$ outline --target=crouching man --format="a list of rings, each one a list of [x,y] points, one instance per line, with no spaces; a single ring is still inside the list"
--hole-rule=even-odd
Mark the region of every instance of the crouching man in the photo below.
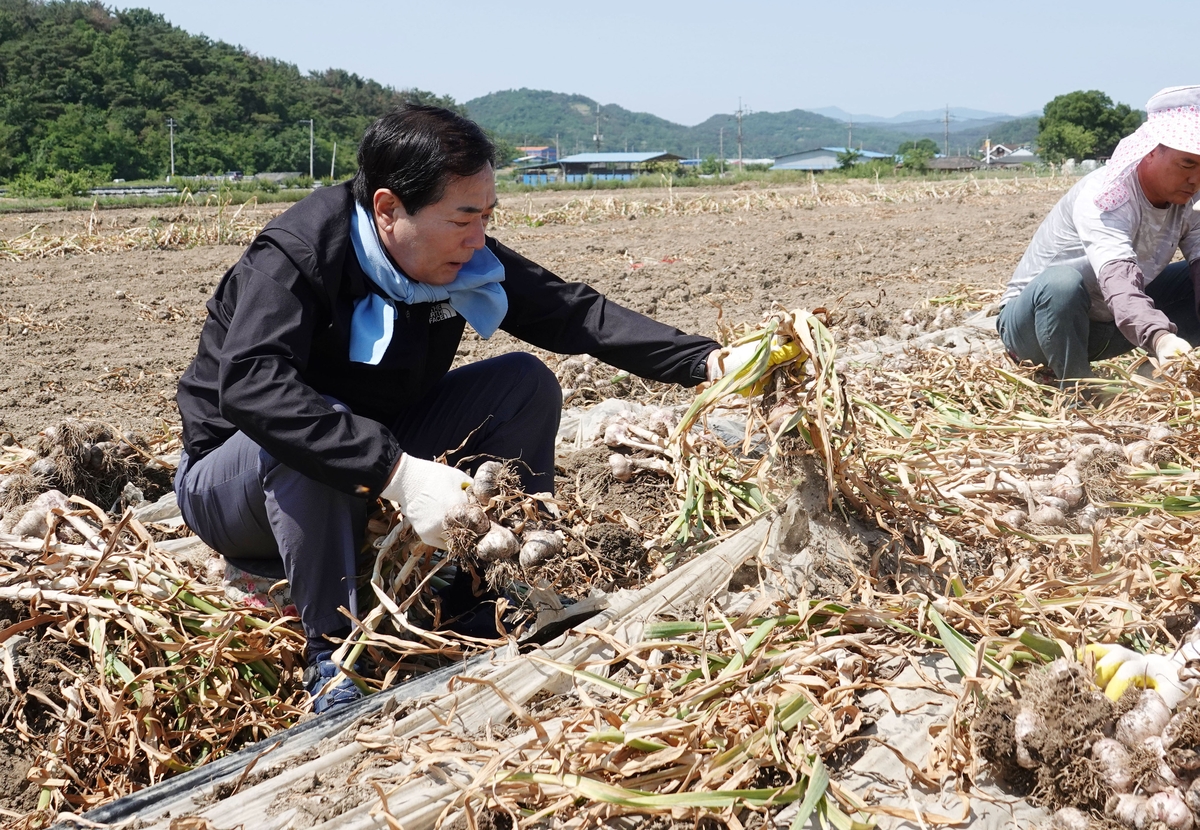
[[[1200,85],[1164,89],[1149,100],[1147,121],[1134,133],[1122,140],[1108,164],[1084,177],[1064,195],[1039,228],[1004,291],[997,329],[1011,356],[1046,366],[1065,387],[1066,382],[1093,376],[1090,364],[1140,347],[1163,361],[1178,357],[1200,343],[1196,285],[1200,275],[1200,214],[1194,209],[1200,184]],[[1177,249],[1183,251],[1184,261],[1169,265]]]
[[[350,183],[316,191],[270,223],[224,276],[209,303],[196,357],[180,381],[177,398],[183,422],[184,449],[174,484],[184,519],[200,538],[239,568],[264,576],[287,576],[307,640],[306,684],[313,693],[337,672],[330,659],[334,641],[350,633],[340,606],[356,612],[355,573],[368,509],[379,496],[396,502],[425,543],[444,546],[442,519],[447,508],[464,500],[472,466],[488,458],[515,459],[526,492],[553,491],[553,450],[562,403],[555,374],[529,353],[512,353],[449,370],[467,324],[486,339],[499,329],[535,346],[563,354],[584,353],[643,377],[690,387],[719,374],[716,341],[678,331],[618,305],[584,284],[568,283],[484,234],[496,204],[493,145],[476,124],[445,109],[412,105],[384,115],[367,130],[359,150],[359,171]],[[317,712],[357,699],[359,690],[346,680],[313,699]],[[467,610],[475,600],[464,580],[444,600],[448,606]],[[449,465],[430,460],[448,453]]]

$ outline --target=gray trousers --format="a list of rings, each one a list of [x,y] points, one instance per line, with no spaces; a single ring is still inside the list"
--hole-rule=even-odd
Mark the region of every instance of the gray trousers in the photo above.
[[[1089,319],[1091,300],[1080,273],[1067,266],[1055,266],[1042,271],[1017,297],[1005,303],[998,320],[998,331],[1005,346],[1016,359],[1046,366],[1060,381],[1093,377],[1090,362],[1112,358],[1135,348],[1113,322],[1100,322]],[[1145,287],[1146,294],[1177,328],[1179,336],[1194,345],[1200,345],[1200,318],[1197,314],[1195,293],[1187,261],[1171,264]]]
[[[341,492],[281,464],[243,432],[237,432],[220,447],[193,463],[184,453],[177,470],[175,487],[181,511],[188,526],[207,544],[237,566],[259,575],[286,577],[311,650],[324,634],[343,634],[350,626],[340,607],[358,616],[356,591],[357,557],[363,540],[368,500]],[[526,492],[553,491],[554,444],[561,411],[561,390],[553,373],[531,354],[514,353],[471,364],[449,372],[424,399],[403,411],[390,428],[405,452],[428,460],[449,452],[449,461],[471,471],[488,458],[515,459]],[[341,403],[328,399],[340,411],[350,411]]]

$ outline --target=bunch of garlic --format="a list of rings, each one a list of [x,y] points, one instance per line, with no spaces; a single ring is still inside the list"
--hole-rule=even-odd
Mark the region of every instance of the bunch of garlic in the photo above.
[[[1106,816],[1122,825],[1140,830],[1159,825],[1169,830],[1192,830],[1200,816],[1200,712],[1191,696],[1198,683],[1185,668],[1190,662],[1200,659],[1200,647],[1189,642],[1171,655],[1141,654],[1117,645],[1090,644],[1084,651],[1096,658],[1094,677],[1110,700],[1117,701],[1132,688],[1143,689],[1135,704],[1117,720],[1111,734],[1096,740],[1091,747],[1091,756],[1101,780],[1113,793],[1105,805]],[[1081,812],[1071,807],[1056,812],[1054,823],[1058,828],[1078,828]],[[1032,730],[1017,723],[1018,760],[1023,766],[1021,749]]]
[[[998,480],[1026,500],[1026,508],[1010,507],[998,513],[997,518],[1012,527],[1020,528],[1028,523],[1048,527],[1065,527],[1072,519],[1082,531],[1090,531],[1100,516],[1100,508],[1087,502],[1081,471],[1094,462],[1106,460],[1111,464],[1115,461],[1137,467],[1169,460],[1172,452],[1166,442],[1173,434],[1168,427],[1154,426],[1147,431],[1146,437],[1124,445],[1095,434],[1082,434],[1063,440],[1060,450],[1068,459],[1053,475],[1026,479],[1008,471],[999,473]]]
[[[517,483],[516,474],[501,462],[489,461],[483,463],[475,473],[466,502],[456,505],[446,512],[443,522],[451,553],[465,556],[483,565],[516,561],[523,570],[533,569],[563,554],[564,540],[560,532],[528,527],[526,521],[518,521],[511,527],[497,520],[497,512],[507,494]]]

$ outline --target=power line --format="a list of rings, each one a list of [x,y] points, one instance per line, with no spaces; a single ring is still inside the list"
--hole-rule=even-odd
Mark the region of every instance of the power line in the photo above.
[[[738,163],[739,171],[744,171],[743,154],[743,142],[742,121],[744,116],[751,113],[748,109],[744,110],[740,96],[739,101],[738,109],[735,113],[737,123]]]
[[[594,136],[594,139],[596,147],[596,152],[600,152],[603,136],[601,135],[600,124],[601,117],[600,112],[600,106],[597,102],[596,109],[596,128]]]

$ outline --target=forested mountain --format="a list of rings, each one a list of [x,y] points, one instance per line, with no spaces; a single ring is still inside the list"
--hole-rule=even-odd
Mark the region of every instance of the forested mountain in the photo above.
[[[111,11],[97,1],[0,0],[0,179],[23,173],[43,175],[57,169],[89,169],[107,177],[137,178],[163,176],[169,165],[167,118],[175,119],[176,173],[196,175],[236,169],[248,172],[271,170],[309,171],[309,118],[315,121],[317,175],[328,174],[335,140],[339,174],[354,170],[357,141],[372,119],[402,100],[414,98],[452,106],[454,101],[417,90],[398,91],[340,70],[303,75],[294,65],[250,54],[238,47],[189,34],[148,10]]]
[[[553,144],[557,138],[561,154],[595,150],[597,102],[584,96],[526,89],[499,91],[465,103],[468,113],[491,132],[517,144]],[[821,146],[846,146],[848,140],[857,148],[893,153],[901,143],[928,137],[943,145],[943,131],[924,124],[910,130],[875,123],[849,126],[844,122],[801,109],[784,112],[755,112],[742,117],[743,155],[748,158],[772,157]],[[689,128],[646,113],[638,113],[610,104],[599,107],[603,151],[663,150],[689,157],[718,155],[722,144],[727,158],[737,156],[737,123],[734,114],[717,114],[700,124]],[[1032,141],[1037,133],[1037,118],[996,122],[982,119],[977,125],[957,123],[950,137],[951,152],[979,148],[990,133],[995,141]]]
[[[0,181],[22,174],[41,178],[59,170],[90,171],[102,177],[157,178],[169,171],[168,118],[175,121],[176,173],[183,176],[236,171],[308,171],[308,118],[315,121],[317,175],[327,174],[336,141],[338,176],[354,170],[357,141],[373,118],[406,99],[459,108],[452,99],[417,90],[397,90],[341,70],[303,74],[292,64],[251,54],[241,48],[185,32],[149,10],[112,11],[97,0],[0,0]],[[524,89],[493,93],[466,103],[466,110],[504,144],[554,143],[556,136],[563,154],[595,149],[596,102],[583,96]],[[737,156],[737,122],[731,114],[717,115],[692,128],[614,105],[603,105],[599,125],[604,150],[666,150],[685,156],[718,154],[722,139],[725,156]],[[795,109],[784,113],[751,113],[743,119],[743,155],[748,158],[772,157],[818,146],[845,146],[849,137],[846,123]],[[995,141],[1026,141],[1037,135],[1036,119],[1020,119],[1002,124],[956,125],[950,149],[977,148],[989,132]],[[879,124],[854,125],[853,146],[893,153],[901,142],[929,137],[942,144],[937,131],[907,131]]]

